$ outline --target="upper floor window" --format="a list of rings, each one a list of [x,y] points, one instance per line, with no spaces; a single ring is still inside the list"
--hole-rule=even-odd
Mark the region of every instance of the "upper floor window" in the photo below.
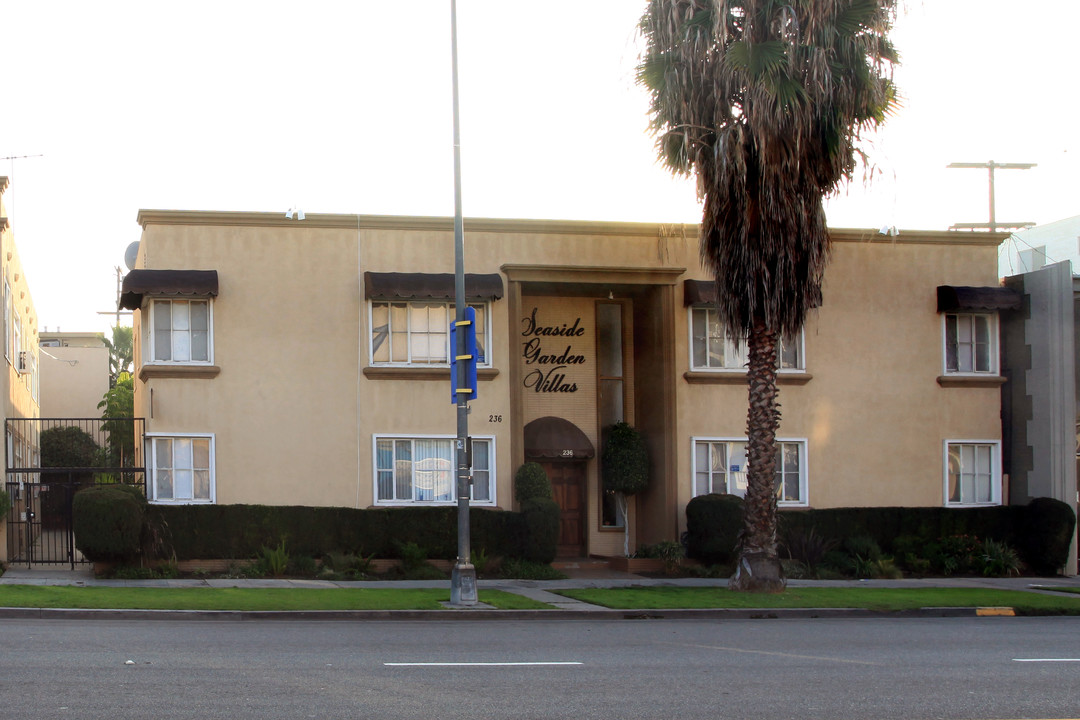
[[[693,496],[714,493],[723,493],[744,496],[746,491],[748,464],[746,439],[695,439],[693,464],[694,474]],[[807,506],[806,440],[776,440],[777,452],[774,478],[779,506]]]
[[[450,323],[455,314],[454,302],[438,301],[407,301],[397,302],[373,300],[371,304],[371,334],[370,355],[372,364],[415,365],[450,365]],[[486,339],[489,334],[487,305],[470,303],[476,313],[477,348],[479,353],[478,366],[489,366],[490,362],[486,352]]]
[[[748,360],[748,351],[745,339],[738,343],[728,337],[718,312],[715,308],[703,306],[691,307],[691,364],[693,370],[745,370]],[[801,370],[805,369],[802,346],[802,332],[796,338],[781,338],[778,350],[778,370]]]
[[[149,302],[149,358],[148,363],[213,363],[212,333],[212,305],[210,300],[154,299]]]
[[[958,374],[981,373],[996,374],[998,370],[997,365],[997,314],[981,313],[945,313],[944,319],[945,372]]]

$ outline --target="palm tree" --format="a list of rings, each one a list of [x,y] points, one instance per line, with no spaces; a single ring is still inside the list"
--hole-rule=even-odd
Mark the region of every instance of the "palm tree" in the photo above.
[[[830,248],[822,200],[853,174],[861,133],[882,123],[896,100],[890,71],[899,58],[887,36],[895,16],[896,0],[650,0],[639,26],[647,44],[638,68],[638,81],[651,92],[651,124],[661,161],[676,174],[696,175],[699,198],[705,201],[700,240],[701,259],[716,278],[719,316],[732,340],[748,342],[748,475],[738,565],[730,586],[742,590],[779,591],[785,587],[776,542],[775,434],[780,421],[776,382],[778,337],[796,335],[810,310],[820,304],[822,280]]]

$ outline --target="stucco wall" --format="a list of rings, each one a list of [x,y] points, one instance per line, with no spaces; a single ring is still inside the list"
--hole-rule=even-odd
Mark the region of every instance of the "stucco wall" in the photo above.
[[[18,315],[21,321],[21,349],[31,357],[31,367],[39,367],[37,340],[38,335],[37,318],[28,280],[22,267],[15,242],[14,231],[7,219],[6,209],[3,202],[3,192],[8,186],[8,178],[0,177],[0,272],[10,287],[12,312]],[[0,310],[3,332],[0,342],[4,347],[0,354],[0,391],[3,397],[4,418],[31,418],[39,416],[38,402],[33,395],[34,376],[32,372],[18,372],[17,367],[18,360],[17,353],[8,352],[6,339],[9,325],[12,321],[3,310],[3,283],[0,281]],[[36,430],[30,430],[31,437],[22,438],[30,459],[39,446]],[[0,457],[6,461],[7,444],[0,442]]]
[[[99,418],[102,412],[97,406],[109,388],[109,351],[105,346],[94,347],[53,347],[39,348],[40,357],[41,387],[40,397],[42,417],[61,418]]]

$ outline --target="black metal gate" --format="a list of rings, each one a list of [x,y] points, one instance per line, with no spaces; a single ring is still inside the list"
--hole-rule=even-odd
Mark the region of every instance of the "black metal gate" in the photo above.
[[[75,547],[72,507],[74,495],[78,490],[96,485],[123,483],[146,489],[141,447],[143,423],[141,418],[103,419],[35,419],[8,419],[5,423],[7,450],[6,487],[10,500],[7,517],[7,551],[9,564],[65,564],[71,567],[88,562]],[[121,437],[126,441],[119,447]],[[67,466],[54,466],[62,462]]]

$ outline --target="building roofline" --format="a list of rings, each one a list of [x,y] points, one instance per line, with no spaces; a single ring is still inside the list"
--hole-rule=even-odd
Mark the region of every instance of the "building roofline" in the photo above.
[[[307,213],[304,220],[289,219],[282,213],[259,212],[164,210],[140,209],[136,220],[144,230],[151,225],[180,225],[314,228],[325,229],[453,231],[452,217]],[[564,235],[670,237],[697,235],[698,224],[499,218],[464,218],[466,232],[487,232]],[[935,244],[997,246],[1010,235],[1005,233],[912,230],[900,231],[898,235],[882,235],[875,229],[833,228],[829,231],[833,242],[856,242],[882,244]]]

